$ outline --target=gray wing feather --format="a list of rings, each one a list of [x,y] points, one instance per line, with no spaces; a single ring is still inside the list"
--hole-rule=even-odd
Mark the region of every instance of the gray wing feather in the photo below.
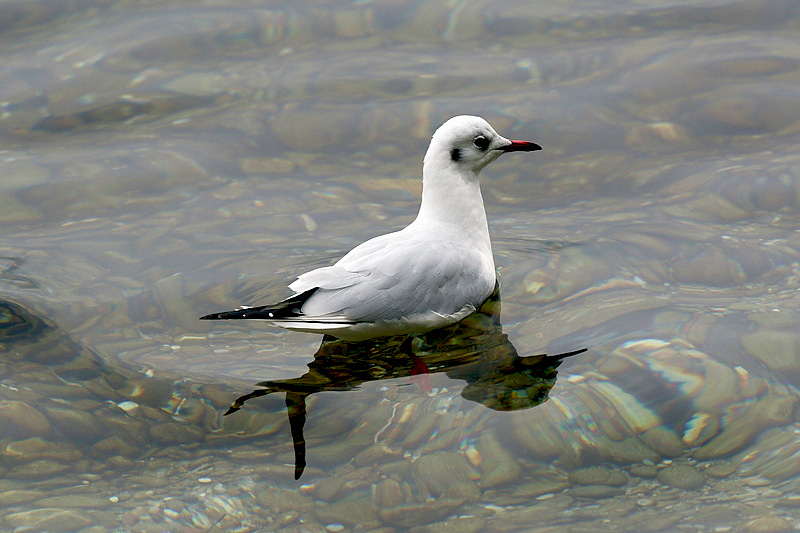
[[[493,272],[487,273],[479,254],[473,250],[453,247],[445,241],[423,243],[398,239],[397,234],[388,234],[366,242],[353,250],[333,266],[321,268],[302,275],[290,287],[297,291],[320,287],[304,304],[302,310],[306,317],[340,315],[354,322],[370,322],[400,318],[416,313],[433,311],[445,315],[454,314],[470,303],[477,307],[493,290],[495,281]]]

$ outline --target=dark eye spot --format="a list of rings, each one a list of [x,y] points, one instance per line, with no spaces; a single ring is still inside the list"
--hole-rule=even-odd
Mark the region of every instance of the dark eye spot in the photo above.
[[[486,150],[488,147],[490,143],[488,139],[482,135],[477,135],[479,136],[476,136],[473,142],[476,147],[481,150]]]
[[[457,162],[461,160],[461,154],[459,149],[457,148],[453,148],[450,152],[450,156],[452,161]]]

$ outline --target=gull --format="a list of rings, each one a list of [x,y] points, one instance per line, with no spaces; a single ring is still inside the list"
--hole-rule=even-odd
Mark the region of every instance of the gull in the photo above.
[[[201,320],[258,319],[289,330],[327,334],[346,341],[357,341],[400,334],[415,335],[453,324],[473,313],[493,292],[497,283],[487,219],[479,182],[480,172],[504,153],[541,150],[540,146],[532,142],[506,139],[498,134],[487,121],[479,117],[462,115],[451,118],[436,130],[424,158],[421,203],[417,218],[403,229],[373,238],[357,246],[333,265],[316,269],[300,275],[289,287],[295,294],[271,306],[248,307],[202,316]]]

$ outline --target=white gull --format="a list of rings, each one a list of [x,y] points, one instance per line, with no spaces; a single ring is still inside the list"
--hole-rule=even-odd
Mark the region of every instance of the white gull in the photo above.
[[[417,218],[402,230],[373,238],[356,247],[332,266],[319,268],[301,275],[288,287],[296,293],[278,304],[256,307],[243,307],[236,310],[202,316],[203,320],[240,319],[260,319],[290,330],[329,334],[341,339],[352,341],[399,334],[417,334],[456,323],[475,311],[495,289],[496,276],[486,215],[478,178],[482,169],[506,152],[542,150],[540,146],[531,142],[506,139],[498,134],[484,119],[474,116],[456,116],[444,123],[434,134],[424,159],[422,199]]]

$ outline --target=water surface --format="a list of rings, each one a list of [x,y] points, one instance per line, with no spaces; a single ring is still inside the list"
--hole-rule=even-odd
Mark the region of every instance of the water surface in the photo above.
[[[156,4],[88,1],[6,3],[0,7],[0,347],[0,521],[10,530],[259,531],[409,530],[432,531],[668,530],[785,530],[798,527],[798,385],[800,379],[799,264],[800,11],[793,0],[524,3],[459,1],[231,3],[169,1]],[[501,284],[499,301],[464,324],[412,341],[429,374],[400,350],[400,339],[353,346],[255,324],[199,322],[197,316],[243,304],[262,304],[287,296],[286,284],[310,268],[329,265],[355,244],[408,224],[418,209],[422,157],[433,129],[454,114],[483,115],[505,136],[538,142],[543,152],[507,155],[484,171],[483,189]],[[305,465],[297,482],[298,425],[302,417]],[[222,416],[236,399],[255,391],[239,411]],[[588,351],[558,360],[538,358],[584,349]]]

